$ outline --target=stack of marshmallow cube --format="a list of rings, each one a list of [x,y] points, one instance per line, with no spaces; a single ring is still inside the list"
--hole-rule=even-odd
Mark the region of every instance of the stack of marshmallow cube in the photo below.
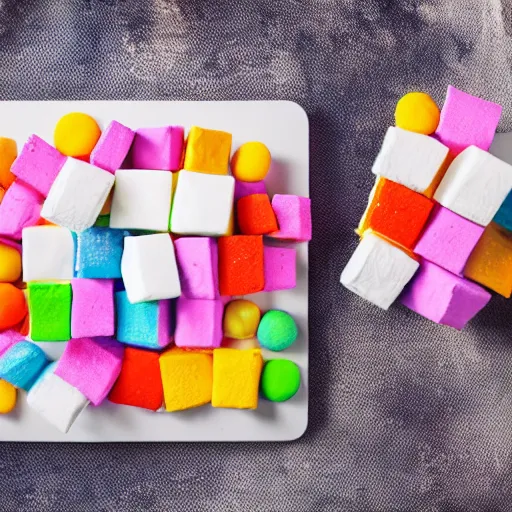
[[[397,106],[397,126],[389,128],[372,170],[377,177],[366,211],[357,230],[362,240],[341,274],[341,283],[352,291],[385,310],[397,299],[408,308],[435,322],[460,329],[486,305],[492,296],[484,287],[510,298],[512,290],[512,214],[512,167],[489,153],[501,113],[500,105],[477,98],[450,86],[440,115],[432,126],[436,107],[432,108],[433,101],[427,96],[430,129],[422,130],[421,121],[428,111],[419,107],[419,93],[405,96]],[[406,118],[407,122],[402,128],[399,121]],[[409,100],[410,111],[403,112]]]
[[[192,126],[185,142],[185,129],[181,125],[133,130],[114,121],[102,132],[91,153],[73,159],[35,135],[29,138],[10,169],[15,178],[0,205],[0,236],[22,243],[23,279],[27,289],[29,333],[15,327],[0,334],[0,378],[28,392],[28,404],[65,433],[88,404],[101,405],[118,380],[112,401],[154,410],[186,408],[211,402],[216,407],[255,408],[262,362],[259,345],[243,351],[224,347],[223,310],[230,297],[265,291],[272,292],[296,287],[295,248],[264,244],[263,235],[289,242],[308,241],[311,237],[310,203],[308,198],[278,194],[270,201],[263,181],[242,181],[229,174],[232,134]],[[68,342],[61,358],[51,365],[41,348],[32,342]],[[173,396],[174,403],[165,403],[164,396]],[[184,396],[176,397],[176,389],[183,391]]]

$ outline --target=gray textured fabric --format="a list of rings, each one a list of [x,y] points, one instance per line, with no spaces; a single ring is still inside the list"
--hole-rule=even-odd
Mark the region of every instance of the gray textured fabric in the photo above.
[[[508,0],[237,0],[74,0],[0,0],[0,99],[286,99],[298,101],[309,114],[311,126],[311,189],[314,229],[310,258],[311,415],[309,431],[300,441],[285,444],[73,445],[0,445],[0,510],[5,511],[194,511],[500,511],[512,510],[512,356],[510,303],[497,297],[462,334],[435,325],[396,305],[387,313],[365,304],[338,284],[340,272],[357,243],[352,230],[362,213],[372,183],[371,166],[399,96],[410,89],[425,90],[441,103],[448,83],[505,105],[501,130],[512,130],[512,7]]]

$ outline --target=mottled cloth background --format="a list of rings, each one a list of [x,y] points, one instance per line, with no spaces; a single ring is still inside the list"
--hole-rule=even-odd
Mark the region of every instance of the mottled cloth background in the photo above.
[[[139,99],[168,100],[288,99],[300,103],[309,114],[314,237],[310,250],[310,426],[302,440],[281,444],[154,444],[92,445],[0,444],[0,511],[9,511],[270,511],[512,511],[512,302],[497,297],[462,334],[433,324],[397,305],[384,313],[341,288],[338,278],[357,242],[353,229],[364,209],[373,180],[370,169],[387,127],[392,123],[395,101],[408,90],[427,90],[441,105],[448,83],[504,105],[500,131],[512,130],[512,0],[90,0],[0,0],[0,99]]]

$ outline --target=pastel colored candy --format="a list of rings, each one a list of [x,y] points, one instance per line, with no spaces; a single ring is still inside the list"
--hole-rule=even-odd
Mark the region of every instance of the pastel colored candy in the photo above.
[[[15,386],[8,382],[0,379],[0,414],[7,414],[11,412],[15,408],[17,401],[17,391]]]
[[[501,226],[509,231],[512,231],[512,191],[507,196],[495,215],[493,219],[493,222]]]
[[[22,263],[21,250],[21,245],[4,238],[0,238],[0,282],[8,282],[15,283],[21,276]]]
[[[212,406],[218,408],[256,409],[258,405],[258,392],[263,360],[259,349],[240,350],[225,348],[215,349],[213,355],[213,373]]]
[[[268,194],[254,194],[243,197],[236,203],[237,221],[242,234],[251,235],[259,235],[274,233],[278,228],[276,216],[272,208]]]
[[[114,191],[110,216],[110,227],[118,229],[133,229],[159,231],[168,231],[169,219],[171,206],[172,176],[171,172],[157,172],[149,170],[142,170],[122,169],[115,172],[116,183]]]
[[[450,326],[460,330],[489,302],[491,295],[478,285],[453,274],[442,268],[425,260],[421,265],[418,271],[405,290],[401,298],[402,304],[413,311],[437,323]]]
[[[270,401],[277,402],[287,401],[295,395],[300,387],[301,377],[299,367],[292,361],[285,359],[275,359],[266,361],[261,374],[260,389],[263,397]]]
[[[55,370],[55,374],[80,391],[92,403],[97,406],[102,403],[110,391],[121,371],[124,349],[123,345],[110,338],[84,338],[80,339],[73,339],[69,341],[64,352],[59,361]]]
[[[11,171],[11,167],[17,156],[17,145],[15,140],[8,138],[0,137],[0,185],[5,191],[11,186],[15,179],[14,175]]]
[[[144,302],[133,304],[129,302],[127,294],[124,290],[115,293],[115,302],[117,318],[116,339],[121,342],[131,345],[142,347],[155,349],[164,348],[172,342],[174,332],[173,301],[167,300]]]
[[[275,247],[271,246],[264,246],[264,269],[265,285],[263,291],[268,292],[291,289],[296,288],[296,250],[292,248]]]
[[[160,354],[156,352],[130,347],[126,347],[120,374],[108,397],[109,401],[118,404],[142,408],[155,411],[161,408],[163,403],[163,389],[159,362]]]
[[[470,256],[464,269],[464,276],[482,285],[495,291],[508,299],[512,294],[512,233],[505,230],[496,224],[492,223],[487,226],[473,251]]]
[[[221,346],[222,336],[222,323],[223,319],[224,305],[222,301],[218,299],[214,300],[194,300],[181,297],[177,300],[176,315],[175,343],[178,347],[201,348],[215,348]]]
[[[495,103],[481,99],[459,90],[452,86],[448,86],[445,102],[441,112],[439,125],[435,133],[436,138],[449,148],[452,155],[456,156],[470,146],[475,146],[485,151],[491,146],[501,115],[502,107]]]
[[[14,329],[8,329],[0,332],[0,357],[13,345],[19,341],[24,340],[25,336],[24,336]]]
[[[54,283],[30,282],[28,285],[28,297],[30,320],[30,336],[33,341],[66,341],[70,339],[71,335],[71,306],[72,296],[71,285],[68,283]]]
[[[217,242],[215,239],[203,237],[184,237],[175,241],[174,245],[176,253],[176,257],[183,296],[190,299],[214,299],[219,297],[218,266],[218,253]]]
[[[52,280],[68,280],[74,277],[75,245],[72,233],[69,229],[55,226],[35,226],[23,229],[22,237],[23,249],[23,278],[24,282]]]
[[[397,127],[390,127],[387,131],[383,144],[372,168],[373,173],[405,186],[419,193],[423,193],[431,186],[448,155],[448,148],[439,142],[435,138],[401,129]]]
[[[434,199],[446,208],[480,225],[485,226],[489,224],[512,188],[512,166],[504,162],[487,152],[475,146],[471,146],[460,153],[452,162],[434,195]]]
[[[249,182],[258,182],[264,179],[270,169],[271,161],[271,155],[269,149],[262,142],[247,142],[239,147],[234,154],[231,160],[231,169],[234,177],[238,180]]]
[[[122,277],[121,270],[121,261],[124,245],[124,238],[130,234],[128,231],[111,229],[103,227],[94,227],[77,234],[77,247],[75,268],[77,277],[82,278],[105,279],[117,279]]]
[[[234,199],[235,203],[243,197],[254,194],[267,194],[266,186],[264,181],[252,182],[248,182],[237,180],[235,180],[235,184]]]
[[[113,280],[103,279],[73,279],[71,283],[73,295],[71,319],[71,334],[72,338],[80,338],[102,336],[106,337],[113,336],[115,332],[114,305],[114,285]]]
[[[47,196],[54,181],[62,168],[66,162],[67,158],[37,135],[31,135],[23,147],[18,157],[11,167],[11,172],[20,179],[35,189],[42,195]]]
[[[366,230],[370,229],[409,250],[413,249],[430,215],[434,202],[420,194],[415,192],[404,186],[384,178],[378,178],[375,186],[370,195],[369,203],[357,230],[358,234],[362,235]]]
[[[27,304],[23,291],[9,283],[0,283],[0,331],[2,331],[17,326],[25,317],[27,313]]]
[[[47,421],[63,433],[67,433],[81,413],[89,405],[89,400],[77,389],[55,374],[55,370],[58,363],[55,362],[49,365],[39,377],[35,383],[31,388],[27,396],[27,402],[29,406]]]
[[[177,298],[181,293],[181,289],[173,242],[169,234],[153,234],[141,236],[130,236],[125,238],[123,255],[121,262],[121,272],[128,297],[131,303]]]
[[[413,276],[419,266],[418,262],[399,248],[371,232],[367,232],[360,242],[342,273],[340,281],[343,285],[354,293],[383,309],[387,310],[396,299]]]
[[[232,176],[220,176],[182,170],[179,174],[178,181],[173,203],[170,226],[173,233],[187,235],[214,236],[222,236],[229,230],[233,206],[234,188],[234,180]]]
[[[175,171],[180,169],[184,144],[184,128],[181,126],[166,126],[164,127],[157,127],[141,128],[136,131],[131,151],[132,166],[137,169],[149,169]]]
[[[80,232],[93,226],[100,213],[114,183],[114,177],[111,173],[82,161],[72,158],[68,158],[55,180],[44,203],[41,213],[42,217],[51,222],[70,229],[76,232]]]
[[[212,396],[213,374],[213,359],[211,354],[200,352],[185,351],[173,347],[160,356],[160,365],[164,394],[165,410],[171,412],[193,408],[210,403]]]
[[[484,228],[462,217],[437,204],[432,213],[420,239],[413,250],[416,254],[457,275],[462,275],[464,267],[471,253],[482,235]]]
[[[112,121],[103,132],[96,145],[92,151],[90,157],[90,163],[109,172],[114,173],[121,167],[130,150],[135,134],[131,129],[116,121]]]
[[[291,346],[296,340],[298,336],[298,330],[296,322],[291,315],[283,311],[275,310],[268,310],[263,316],[258,327],[257,336],[262,347],[274,351],[281,351]]]
[[[226,175],[228,174],[229,160],[231,151],[232,135],[226,132],[201,128],[197,126],[192,126],[188,134],[183,168],[187,170],[205,173]]]
[[[218,242],[219,254],[219,286],[221,295],[229,296],[236,295],[244,295],[258,292],[263,290],[264,286],[263,241],[262,236],[254,235],[236,235],[232,236],[221,237]]]
[[[291,195],[275,194],[272,200],[272,207],[276,216],[279,228],[277,232],[270,234],[275,238],[295,241],[299,242],[304,241],[309,241],[312,235],[311,216],[311,207],[309,198]]]
[[[20,341],[7,350],[0,358],[0,378],[21,389],[29,390],[31,386],[48,363],[47,357],[41,348],[34,344],[28,341]]]
[[[396,126],[405,130],[426,135],[430,135],[435,132],[438,126],[440,118],[440,112],[438,107],[434,101],[428,94],[421,92],[410,92],[403,96],[398,102],[395,111],[395,118]]]
[[[54,131],[54,143],[57,150],[64,155],[72,157],[85,157],[90,155],[101,135],[101,131],[97,123],[94,118],[87,114],[78,112],[74,112],[65,115],[58,121]]]
[[[0,205],[0,236],[5,236],[17,240],[21,240],[23,228],[36,225],[38,222],[44,199],[36,190],[18,180],[16,180],[6,192]]]
[[[253,338],[256,334],[261,316],[260,308],[254,303],[248,300],[242,299],[237,299],[228,303],[225,308],[223,324],[223,329],[224,335],[228,338],[242,339]]]

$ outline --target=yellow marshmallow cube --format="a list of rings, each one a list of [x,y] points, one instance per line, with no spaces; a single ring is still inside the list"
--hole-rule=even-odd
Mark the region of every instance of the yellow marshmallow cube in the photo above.
[[[261,316],[260,308],[254,303],[248,300],[242,299],[237,299],[228,303],[225,309],[223,323],[223,330],[224,336],[228,338],[241,339],[251,338],[255,336],[257,331]]]
[[[21,277],[22,261],[20,252],[16,249],[6,244],[0,243],[0,283],[14,283]]]
[[[214,349],[213,358],[213,379],[212,406],[219,408],[256,409],[258,404],[259,381],[263,363],[260,349],[239,350],[228,348]]]
[[[7,414],[11,412],[15,407],[17,400],[17,392],[15,387],[11,384],[5,381],[0,379],[0,414]]]
[[[234,177],[240,181],[251,182],[255,182],[262,181],[268,173],[271,162],[271,155],[269,150],[262,142],[248,142],[239,147],[233,156],[231,162],[231,169]]]
[[[72,157],[86,157],[90,155],[101,135],[101,131],[96,121],[89,115],[82,113],[71,113],[62,117],[57,124],[54,133],[54,143],[56,148],[64,155]]]
[[[232,135],[226,132],[201,128],[193,125],[188,135],[183,168],[187,170],[210,174],[223,175],[228,175],[229,160],[231,151]]]
[[[420,92],[412,92],[405,95],[398,101],[395,112],[395,122],[396,126],[406,130],[422,134],[429,135],[435,132],[439,123],[440,117],[440,112],[438,107],[434,101],[428,94]]]
[[[160,355],[160,366],[166,411],[172,412],[197,407],[209,403],[212,396],[213,366],[212,355],[204,351],[186,351],[175,347]]]

